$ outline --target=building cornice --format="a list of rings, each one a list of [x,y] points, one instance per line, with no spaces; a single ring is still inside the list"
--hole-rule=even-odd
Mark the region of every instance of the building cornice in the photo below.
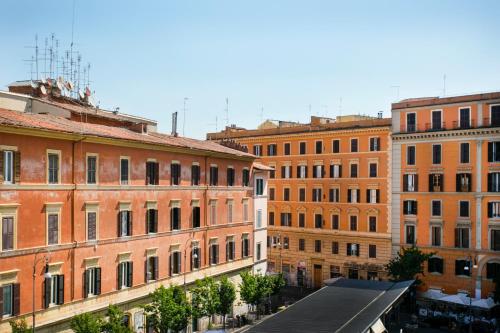
[[[462,130],[454,130],[442,131],[428,132],[406,133],[396,133],[392,134],[392,141],[410,141],[417,140],[440,139],[438,140],[447,139],[451,139],[459,137],[483,137],[486,139],[492,135],[496,135],[500,134],[500,127],[495,127],[491,128],[482,128]]]

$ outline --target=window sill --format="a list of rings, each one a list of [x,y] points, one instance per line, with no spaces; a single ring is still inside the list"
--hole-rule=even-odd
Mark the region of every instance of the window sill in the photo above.
[[[471,277],[467,275],[454,275],[458,278],[471,279]]]
[[[436,272],[429,272],[430,275],[437,276],[442,276],[443,274],[444,273]]]

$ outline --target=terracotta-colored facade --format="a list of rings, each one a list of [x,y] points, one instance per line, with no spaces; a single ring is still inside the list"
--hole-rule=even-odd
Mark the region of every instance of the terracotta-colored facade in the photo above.
[[[392,105],[393,127],[393,171],[392,220],[394,253],[402,246],[409,246],[414,243],[426,252],[435,252],[435,256],[426,264],[422,289],[435,288],[448,293],[466,291],[477,297],[487,297],[493,287],[492,277],[500,272],[500,230],[499,201],[500,149],[500,92],[443,98],[426,98],[405,100]]]
[[[134,131],[116,126],[116,119],[111,120],[113,126],[105,125],[105,115],[100,118],[99,124],[85,123],[62,117],[0,109],[0,148],[2,155],[2,178],[0,182],[0,213],[3,241],[0,253],[0,288],[12,288],[11,297],[0,304],[11,308],[0,321],[0,331],[7,329],[9,318],[26,315],[29,325],[32,308],[32,265],[37,258],[34,300],[36,315],[37,331],[57,331],[67,328],[67,320],[77,312],[102,310],[110,303],[121,304],[125,310],[134,309],[148,301],[148,294],[160,285],[191,283],[197,278],[226,274],[233,276],[253,265],[253,188],[245,180],[251,178],[254,156],[213,143],[157,134],[153,132],[141,133],[143,140],[138,140]],[[130,311],[131,326],[136,328],[144,318]],[[45,289],[44,272],[50,272],[52,289]],[[176,176],[174,164],[180,166],[179,183]],[[218,169],[217,183],[213,184],[215,165]],[[199,182],[192,181],[199,168]],[[150,173],[146,170],[148,161],[152,165]],[[226,177],[234,173],[234,183]],[[5,169],[13,170],[12,179]],[[66,130],[56,130],[62,125]]]
[[[384,266],[391,256],[391,243],[388,204],[390,197],[390,186],[388,180],[390,176],[390,119],[369,119],[335,122],[331,119],[312,117],[310,124],[298,124],[282,122],[275,124],[269,121],[256,130],[247,130],[229,126],[225,131],[207,134],[207,138],[213,140],[234,140],[247,147],[248,151],[259,156],[262,163],[275,168],[269,179],[268,202],[268,270],[283,271],[292,285],[321,286],[323,280],[341,275],[353,278],[385,278]]]

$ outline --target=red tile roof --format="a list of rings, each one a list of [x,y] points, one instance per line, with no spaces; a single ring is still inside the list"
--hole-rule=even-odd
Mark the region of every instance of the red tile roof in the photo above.
[[[139,142],[142,143],[175,147],[184,148],[188,150],[192,149],[200,151],[213,152],[232,155],[241,157],[254,158],[252,154],[229,148],[212,141],[204,141],[182,137],[175,137],[170,135],[153,132],[143,134],[135,132],[125,128],[89,123],[74,121],[64,118],[48,114],[35,114],[8,110],[0,108],[0,126],[35,129],[81,135]]]

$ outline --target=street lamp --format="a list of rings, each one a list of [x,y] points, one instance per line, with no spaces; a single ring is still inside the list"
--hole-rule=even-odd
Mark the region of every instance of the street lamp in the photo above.
[[[187,243],[190,241],[194,240],[194,235],[186,240],[184,248],[184,283],[183,283],[185,295],[187,295],[187,290],[186,279],[187,271],[186,267],[187,261]],[[198,258],[198,255],[195,253],[194,252],[191,261],[191,263]],[[192,244],[191,247],[192,249]]]
[[[472,333],[472,293],[474,292],[475,288],[475,282],[473,276],[473,268],[477,268],[477,266],[475,263],[476,260],[474,258],[474,265],[472,259],[470,255],[468,258],[468,265],[464,267],[464,270],[469,271],[471,280],[472,282],[472,288],[471,292],[469,296],[469,333]]]
[[[35,317],[35,288],[36,272],[36,268],[37,264],[43,260],[45,263],[45,267],[44,278],[49,280],[52,276],[50,272],[49,273],[49,268],[48,264],[50,257],[50,251],[47,250],[43,248],[41,248],[36,251],[33,264],[32,287],[32,332],[34,333],[36,324]],[[47,251],[47,255],[46,253],[45,256],[38,258],[38,254],[43,251]]]

